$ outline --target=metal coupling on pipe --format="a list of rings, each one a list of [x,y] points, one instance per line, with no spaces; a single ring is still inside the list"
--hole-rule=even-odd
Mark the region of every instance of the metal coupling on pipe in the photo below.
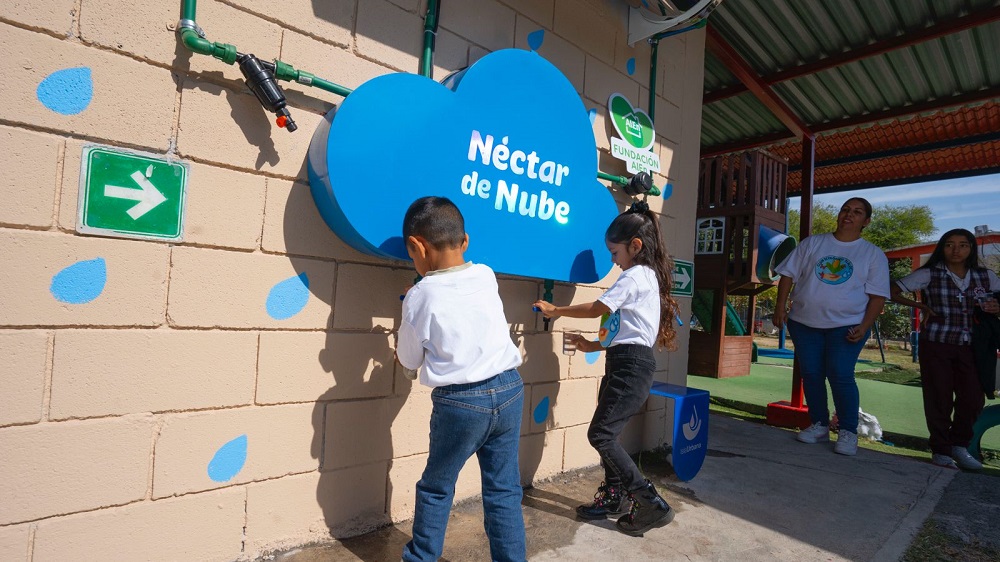
[[[186,19],[182,19],[178,21],[177,29],[176,33],[181,33],[185,29],[189,29],[195,32],[199,37],[203,39],[206,37],[205,33],[202,28],[200,28],[194,20]]]

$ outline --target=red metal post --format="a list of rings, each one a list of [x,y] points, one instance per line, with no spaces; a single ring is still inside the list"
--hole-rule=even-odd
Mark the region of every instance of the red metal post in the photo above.
[[[801,198],[800,211],[800,222],[799,241],[810,235],[812,222],[811,212],[815,182],[814,174],[815,168],[815,137],[804,136],[802,140],[802,184],[800,194]],[[792,407],[804,408],[804,395],[803,384],[797,358],[793,363],[793,376],[791,401]]]
[[[804,401],[804,389],[797,357],[793,361],[793,377],[790,401],[781,401],[768,404],[766,416],[768,424],[779,426],[804,428],[810,425],[807,408]],[[815,138],[810,135],[804,135],[802,139],[802,179],[799,240],[803,239],[810,234],[812,221],[811,211],[814,191],[815,149]]]

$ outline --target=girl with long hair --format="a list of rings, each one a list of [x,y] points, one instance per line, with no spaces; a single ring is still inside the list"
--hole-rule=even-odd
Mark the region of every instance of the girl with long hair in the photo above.
[[[598,340],[591,341],[579,335],[567,335],[580,350],[587,352],[606,350],[605,374],[600,383],[597,407],[588,431],[588,439],[600,456],[605,475],[592,503],[579,506],[576,511],[581,519],[594,520],[628,512],[617,520],[616,527],[627,535],[640,536],[649,529],[666,525],[673,519],[674,511],[659,494],[652,483],[644,477],[618,440],[628,420],[641,409],[649,395],[656,365],[653,348],[676,349],[674,323],[678,310],[677,303],[671,296],[673,261],[665,250],[656,216],[644,202],[635,202],[629,210],[616,217],[606,231],[605,238],[613,263],[623,269],[620,278],[594,302],[558,307],[539,299],[533,306],[547,317],[603,318]]]

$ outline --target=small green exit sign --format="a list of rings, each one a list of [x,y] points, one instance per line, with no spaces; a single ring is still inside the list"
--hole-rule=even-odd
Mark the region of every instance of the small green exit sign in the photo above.
[[[182,240],[184,208],[189,167],[186,163],[154,155],[98,145],[86,145],[82,152],[77,225],[77,232],[116,237],[176,241]]]

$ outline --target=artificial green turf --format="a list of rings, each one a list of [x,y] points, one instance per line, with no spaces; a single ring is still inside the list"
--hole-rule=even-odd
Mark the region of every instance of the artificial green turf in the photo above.
[[[862,379],[858,378],[861,409],[877,418],[887,441],[898,440],[912,446],[922,443],[925,447],[928,434],[923,412],[921,388],[917,386]],[[788,401],[791,397],[792,370],[790,366],[758,363],[752,365],[748,376],[718,379],[691,375],[686,382],[688,386],[707,390],[713,398],[718,398],[738,409],[740,404],[752,405],[756,411],[775,401]],[[994,428],[984,435],[981,446],[985,449],[1000,450],[1000,429]],[[828,390],[828,403],[832,413],[834,406]]]

